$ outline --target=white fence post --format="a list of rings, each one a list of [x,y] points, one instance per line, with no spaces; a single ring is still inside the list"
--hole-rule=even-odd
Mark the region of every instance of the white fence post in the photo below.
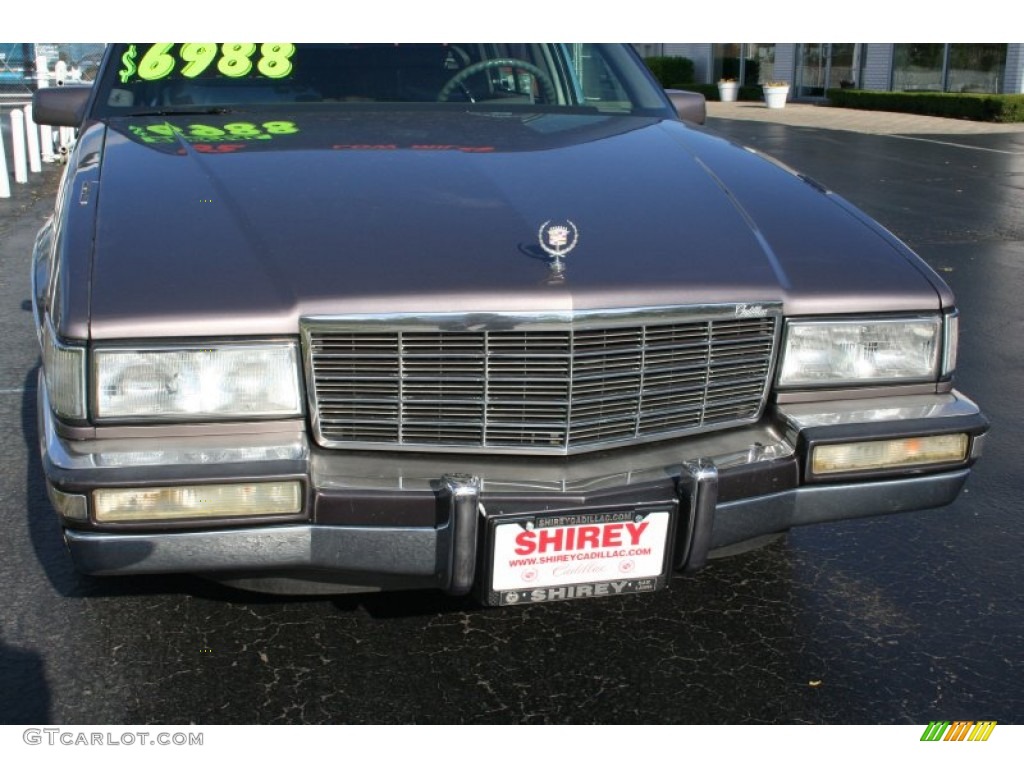
[[[40,132],[41,152],[43,162],[51,163],[55,161],[55,156],[53,152],[53,130],[51,126],[39,125]]]
[[[25,129],[24,116],[21,110],[11,110],[11,129],[13,149],[14,176],[17,183],[27,183],[28,177],[27,172],[25,138]]]
[[[53,149],[54,138],[52,126],[39,125],[39,139],[42,161],[48,163],[54,162],[56,158]],[[47,59],[46,55],[40,55],[36,57],[36,70],[37,88],[46,88],[50,86],[50,73],[48,69]]]
[[[8,170],[5,152],[4,142],[2,138],[2,130],[0,130],[0,198],[7,198],[11,197],[11,190],[8,175]]]
[[[24,109],[27,140],[27,146],[29,166],[29,170],[34,173],[41,173],[41,166],[39,133],[38,129],[32,118],[32,105],[27,105]]]
[[[49,75],[46,56],[44,55],[40,55],[36,57],[36,68],[37,88],[44,88],[49,86]]]

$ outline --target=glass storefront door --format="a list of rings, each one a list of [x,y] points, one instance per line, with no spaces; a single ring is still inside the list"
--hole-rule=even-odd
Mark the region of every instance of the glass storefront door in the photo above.
[[[854,87],[857,79],[856,74],[858,68],[857,63],[857,44],[849,43],[831,43],[829,47],[829,62],[827,88]]]
[[[805,43],[799,46],[796,71],[795,94],[796,98],[823,98],[825,87],[828,56],[827,51],[828,44],[821,43],[817,44]]]
[[[827,89],[853,86],[856,80],[857,62],[857,43],[804,43],[799,45],[796,73],[795,92],[796,98],[825,99]]]
[[[741,85],[754,86],[773,79],[775,43],[728,43],[712,45],[713,57],[712,82],[722,79],[737,80]]]

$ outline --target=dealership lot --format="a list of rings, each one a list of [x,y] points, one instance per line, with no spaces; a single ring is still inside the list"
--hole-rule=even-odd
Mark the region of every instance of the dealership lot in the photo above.
[[[1018,394],[1024,390],[1024,160],[1024,133],[861,132],[851,117],[834,124],[800,125],[798,108],[771,122],[719,115],[712,104],[710,126],[735,140],[770,153],[852,200],[913,246],[955,289],[962,315],[959,383],[983,408],[993,423],[985,454],[960,501],[947,509],[798,530],[758,551],[713,563],[698,574],[674,577],[669,589],[659,593],[491,610],[437,595],[419,593],[288,600],[235,592],[196,579],[152,577],[115,581],[78,577],[70,567],[42,483],[34,408],[37,354],[28,305],[28,259],[35,231],[47,213],[56,178],[53,168],[0,205],[0,428],[6,437],[0,480],[0,511],[7,529],[0,564],[0,723],[601,722],[733,723],[737,722],[922,723],[938,719],[1019,721],[1024,713],[1024,676],[1017,662],[1024,625],[1024,568],[1020,561],[1022,490],[1014,449],[1024,432]]]

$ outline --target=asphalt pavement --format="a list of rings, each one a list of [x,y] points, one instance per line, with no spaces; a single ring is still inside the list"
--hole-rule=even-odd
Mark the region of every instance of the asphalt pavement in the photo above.
[[[1024,134],[1024,123],[995,123],[937,117],[922,115],[831,107],[815,103],[790,103],[781,109],[769,109],[761,102],[749,101],[726,102],[710,101],[706,103],[709,120],[752,121],[788,126],[834,130],[880,135],[897,135],[914,136],[929,135],[952,136],[1007,134]]]
[[[857,130],[848,116],[832,114],[833,124],[800,124],[800,113],[821,121],[823,108],[791,105],[768,121],[762,108],[710,104],[709,128],[784,160],[867,210],[921,253],[958,294],[962,320],[958,386],[981,404],[993,423],[985,454],[961,499],[947,509],[798,529],[761,550],[717,561],[656,594],[486,610],[467,602],[428,593],[292,599],[245,594],[185,576],[115,580],[81,577],[72,570],[44,491],[34,422],[37,351],[29,314],[28,263],[34,235],[51,208],[58,170],[52,167],[0,203],[0,419],[4,460],[0,468],[0,579],[0,723],[899,723],[924,725],[932,720],[1024,721],[1024,569],[1021,516],[1024,487],[1015,450],[1024,437],[1020,400],[1024,379],[1024,131]],[[893,120],[877,113],[858,113],[857,122]]]

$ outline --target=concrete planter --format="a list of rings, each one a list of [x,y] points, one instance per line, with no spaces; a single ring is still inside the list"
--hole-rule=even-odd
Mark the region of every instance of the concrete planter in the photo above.
[[[775,86],[762,86],[767,108],[778,109],[784,108],[788,97],[789,89],[789,85]]]
[[[734,102],[737,100],[739,84],[735,81],[721,81],[717,84],[721,102]]]

